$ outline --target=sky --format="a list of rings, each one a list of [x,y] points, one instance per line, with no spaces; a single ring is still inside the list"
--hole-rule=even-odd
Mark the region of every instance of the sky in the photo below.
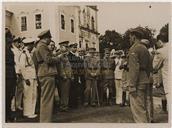
[[[136,27],[140,25],[143,26],[147,26],[151,28],[156,29],[156,31],[155,35],[157,35],[162,26],[166,25],[165,24],[170,22],[170,16],[171,10],[170,3],[106,3],[102,4],[99,4],[98,7],[99,11],[98,12],[98,30],[100,34],[105,34],[103,33],[107,30],[115,30],[120,33],[123,34],[127,29]]]

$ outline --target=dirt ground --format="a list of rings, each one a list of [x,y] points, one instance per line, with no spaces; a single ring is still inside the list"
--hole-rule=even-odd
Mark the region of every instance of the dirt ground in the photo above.
[[[131,112],[129,106],[123,107],[118,106],[120,105],[111,105],[113,106],[95,107],[90,107],[84,108],[86,107],[81,107],[77,109],[73,110],[71,110],[68,112],[61,112],[57,111],[53,113],[53,122],[56,123],[134,123]],[[155,123],[167,123],[168,121],[168,114],[163,114],[159,113],[161,110],[161,99],[156,97],[154,97],[154,119]],[[38,118],[30,120],[24,118],[20,118],[15,122],[39,122]]]

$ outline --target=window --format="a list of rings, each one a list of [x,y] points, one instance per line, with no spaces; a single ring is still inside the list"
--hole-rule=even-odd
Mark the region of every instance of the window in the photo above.
[[[63,29],[64,31],[65,27],[65,22],[64,15],[61,15],[61,29]]]
[[[94,17],[91,18],[92,30],[94,30],[94,24],[95,20],[94,22]]]
[[[21,31],[27,31],[27,21],[26,16],[22,16],[21,19]]]
[[[35,23],[36,29],[41,29],[42,28],[41,19],[41,14],[36,14],[35,17]]]
[[[74,33],[74,21],[75,20],[71,19],[71,32]]]

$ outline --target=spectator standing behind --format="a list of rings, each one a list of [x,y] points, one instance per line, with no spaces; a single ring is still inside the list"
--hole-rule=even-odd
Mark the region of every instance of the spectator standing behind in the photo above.
[[[147,108],[150,122],[152,122],[153,124],[154,120],[154,116],[153,118],[154,114],[153,101],[153,56],[151,52],[150,52],[151,50],[150,45],[150,41],[146,39],[142,39],[141,42],[141,44],[145,45],[149,52],[150,58],[150,63],[149,68],[150,72],[149,79],[149,84],[147,94]]]
[[[60,47],[60,50],[61,54],[59,55],[58,56],[60,60],[60,65],[58,69],[59,73],[60,81],[60,111],[66,112],[69,111],[69,93],[71,85],[71,80],[73,80],[73,77],[71,65],[70,63],[67,54],[68,56],[68,47],[69,41],[63,41],[65,42],[61,42],[59,43]]]
[[[170,96],[169,92],[170,94],[170,89],[169,84],[168,82],[170,78],[169,77],[169,61],[168,59],[169,55],[168,51],[169,53],[169,48],[170,46],[168,42],[168,30],[167,32],[161,33],[160,33],[158,41],[159,43],[159,41],[162,42],[163,46],[163,47],[158,49],[157,52],[158,53],[160,54],[157,54],[157,58],[154,58],[158,60],[156,61],[154,61],[154,65],[153,66],[154,72],[157,72],[160,68],[162,72],[162,78],[165,94],[166,94],[167,102],[168,106],[167,104],[167,110],[169,110],[169,102]],[[164,101],[164,105],[166,104]]]
[[[113,60],[110,56],[110,50],[111,49],[107,48],[106,47],[104,57],[101,62],[101,72],[102,78],[101,76],[102,80],[101,78],[102,81],[101,86],[102,84],[101,91],[101,95],[100,93],[101,101],[102,103],[106,101],[107,101],[108,106],[109,105],[112,105],[113,99],[114,79],[114,77],[115,63],[114,58]]]
[[[52,120],[53,107],[54,103],[55,85],[55,75],[57,75],[56,64],[57,63],[59,62],[59,58],[57,56],[53,56],[51,53],[51,52],[48,47],[51,41],[51,35],[50,30],[45,30],[38,35],[39,40],[40,39],[34,52],[34,57],[36,58],[32,59],[36,62],[34,62],[37,66],[37,73],[41,89],[41,93],[40,110],[40,122],[51,122]]]
[[[6,46],[5,57],[5,73],[6,71],[5,78],[5,83],[6,81],[5,90],[5,99],[6,97],[5,104],[5,120],[8,124],[8,122],[13,122],[14,120],[14,118],[12,114],[11,107],[11,103],[13,96],[15,96],[16,81],[17,79],[15,69],[15,67],[14,54],[11,49],[12,45],[13,39],[11,31],[7,28],[5,28],[5,41],[6,45],[4,46]]]
[[[35,40],[31,38],[26,38],[28,39],[23,40],[25,47],[20,57],[19,61],[21,68],[21,73],[23,77],[24,86],[23,107],[23,115],[28,118],[34,118],[38,116],[35,113],[36,104],[37,94],[37,85],[38,87],[36,76],[36,72],[32,57],[33,57],[33,51],[32,51],[34,46],[34,42]]]
[[[121,56],[122,52],[121,51],[117,51],[117,56],[115,60],[115,66],[116,64],[115,73],[115,80],[116,94],[116,104],[121,105],[122,105],[122,75],[123,69],[121,69],[119,68],[121,64],[122,60]]]
[[[118,68],[123,69],[122,76],[122,92],[123,90],[122,95],[122,106],[121,104],[122,107],[127,105],[128,103],[129,105],[129,97],[127,85],[128,85],[128,73],[129,69],[128,68],[128,64],[126,55],[123,54],[121,57],[122,57],[122,61],[120,67]]]
[[[89,48],[89,56],[87,56],[84,62],[85,74],[86,84],[86,88],[84,92],[85,99],[84,104],[84,105],[86,108],[89,104],[90,102],[91,106],[95,107],[96,105],[96,94],[98,93],[97,84],[98,79],[100,74],[100,60],[95,56],[94,55],[95,51],[96,53],[96,49],[94,48]],[[98,100],[98,95],[97,98]]]

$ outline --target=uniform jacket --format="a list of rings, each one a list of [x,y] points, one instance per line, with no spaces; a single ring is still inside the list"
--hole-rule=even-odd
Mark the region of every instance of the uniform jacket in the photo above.
[[[6,78],[12,78],[16,79],[15,63],[14,58],[14,53],[12,52],[10,42],[9,43],[7,38],[6,41],[6,46],[5,61],[5,65],[6,71],[5,69],[6,73]]]
[[[84,83],[85,79],[85,75],[84,62],[84,58],[86,57],[82,56],[83,57],[79,56],[78,69],[79,83]]]
[[[78,68],[79,64],[78,66],[79,62],[79,57],[78,57],[72,53],[70,51],[68,55],[67,54],[68,58],[68,59],[71,65],[73,76],[74,74],[74,79],[77,80],[78,80]]]
[[[98,78],[100,74],[100,59],[96,58],[98,57],[93,57],[89,56],[85,58],[84,62],[85,74],[85,78],[88,79],[98,79]],[[91,74],[93,73],[97,75],[96,76],[92,76]]]
[[[21,72],[19,60],[22,53],[22,50],[19,49],[13,45],[13,46],[12,50],[14,54],[15,68],[17,74],[20,74]]]
[[[53,56],[51,52],[48,48],[49,47],[45,44],[45,40],[41,39],[43,40],[40,40],[35,51],[34,52],[33,58],[35,66],[36,66],[37,73],[38,77],[42,77],[47,76],[57,75],[56,63],[60,60],[59,59],[57,56]]]
[[[168,52],[169,47],[169,43],[165,43],[162,48],[161,48],[156,51],[160,54],[157,55],[157,59],[156,63],[154,63],[153,67],[155,71],[158,71],[160,68],[162,72],[162,79],[164,87],[166,93],[168,93],[170,89],[169,88],[168,82],[170,78],[169,75],[169,70],[170,72],[169,68],[169,64],[167,63],[169,63],[168,59],[169,51]]]
[[[109,58],[103,58],[101,62],[101,68],[102,78],[105,79],[114,79],[114,74],[115,66],[115,62],[113,58],[112,60],[109,56]]]
[[[168,65],[168,50],[169,46],[167,42],[163,47],[157,50],[156,58],[155,56],[154,59],[153,68],[156,72],[157,71],[161,68],[162,68],[162,74],[166,76],[167,78],[169,68]]]
[[[121,58],[116,58],[115,61],[116,66],[115,70],[114,74],[115,72],[115,79],[117,79],[121,80],[122,79],[122,75],[123,69],[120,69],[121,64],[122,60]]]
[[[128,65],[129,69],[129,86],[137,89],[138,88],[144,88],[144,85],[149,83],[150,68],[151,67],[150,56],[148,49],[144,45],[139,42],[137,42],[132,45],[132,46],[129,50],[129,67]]]
[[[59,67],[58,66],[59,75],[60,77],[65,78],[71,78],[69,79],[73,78],[73,74],[71,65],[68,58],[67,54],[62,54],[64,53],[61,54],[58,56],[60,60]]]
[[[25,48],[21,55],[19,61],[19,62],[21,69],[21,73],[24,79],[36,79],[36,73],[35,68],[32,57],[32,51],[30,54],[29,51],[26,49]]]

